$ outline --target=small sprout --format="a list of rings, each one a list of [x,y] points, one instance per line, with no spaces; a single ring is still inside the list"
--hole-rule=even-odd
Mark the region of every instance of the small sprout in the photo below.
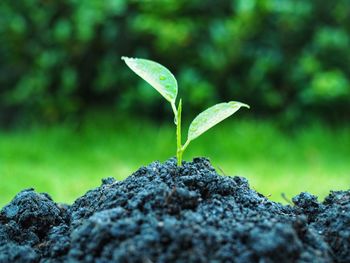
[[[177,108],[176,105],[176,99],[178,91],[178,87],[177,82],[174,76],[167,68],[156,62],[144,59],[121,57],[131,69],[160,93],[171,105],[174,115],[175,123],[177,127],[176,131],[177,141],[177,162],[178,166],[181,166],[183,153],[191,141],[197,138],[202,134],[214,126],[230,116],[243,107],[249,108],[248,105],[240,102],[232,101],[225,103],[219,103],[207,109],[198,115],[191,123],[188,132],[187,141],[182,146],[181,131],[182,100],[180,99]]]

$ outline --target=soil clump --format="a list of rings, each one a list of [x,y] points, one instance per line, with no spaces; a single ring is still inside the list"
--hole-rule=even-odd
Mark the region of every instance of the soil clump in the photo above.
[[[116,181],[112,178],[103,179],[101,186],[89,191],[70,205],[63,205],[54,202],[48,194],[37,193],[32,189],[26,189],[17,194],[13,200],[0,211],[0,263],[11,262],[164,262],[350,262],[350,191],[341,191],[333,192],[322,202],[318,202],[316,197],[307,193],[302,193],[293,198],[294,206],[284,205],[271,201],[250,188],[247,180],[241,177],[229,177],[219,175],[206,158],[196,158],[191,162],[184,162],[182,167],[176,167],[176,160],[173,158],[163,163],[156,162],[141,168],[123,181]]]

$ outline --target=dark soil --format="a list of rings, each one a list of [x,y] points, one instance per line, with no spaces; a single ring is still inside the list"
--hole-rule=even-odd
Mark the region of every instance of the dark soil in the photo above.
[[[320,204],[316,197],[307,193],[302,193],[293,199],[295,206],[285,206],[271,201],[250,188],[246,179],[239,177],[226,177],[217,174],[206,158],[196,158],[192,162],[184,163],[183,167],[177,169],[175,159],[171,159],[163,164],[156,162],[142,168],[123,181],[118,182],[111,178],[104,179],[101,186],[88,192],[70,206],[57,204],[46,194],[40,194],[31,189],[23,190],[6,206],[0,211],[0,262],[188,262],[350,262],[350,191],[333,192]]]

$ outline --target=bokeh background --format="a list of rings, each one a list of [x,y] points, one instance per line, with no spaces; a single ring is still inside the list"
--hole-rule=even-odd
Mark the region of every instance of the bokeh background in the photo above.
[[[39,191],[49,192],[56,201],[69,203],[89,189],[99,185],[101,178],[112,176],[122,180],[141,166],[156,160],[163,161],[175,155],[175,131],[171,109],[159,94],[128,69],[119,57],[126,56],[147,58],[157,61],[169,68],[179,80],[179,96],[183,98],[184,132],[193,117],[207,107],[222,101],[237,100],[250,104],[251,110],[242,110],[192,143],[185,154],[186,161],[198,156],[208,156],[218,172],[224,175],[238,175],[247,177],[252,187],[274,200],[286,202],[301,191],[308,191],[322,198],[331,190],[350,189],[350,0],[327,1],[319,0],[152,0],[61,0],[25,0],[21,1],[1,0],[0,8],[0,205],[4,205],[21,189],[32,187]]]

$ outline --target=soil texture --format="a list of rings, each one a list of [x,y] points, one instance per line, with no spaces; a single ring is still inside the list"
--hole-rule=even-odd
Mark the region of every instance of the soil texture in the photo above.
[[[17,194],[11,202],[0,210],[0,263],[11,262],[140,262],[148,263],[155,262],[331,262],[350,262],[350,191],[341,191],[333,192],[322,202],[318,202],[316,197],[307,193],[302,193],[293,198],[294,205],[283,205],[273,202],[250,188],[246,179],[239,177],[230,177],[219,175],[206,158],[196,158],[191,162],[184,162],[182,167],[177,167],[175,158],[162,163],[156,162],[141,168],[125,180],[117,182],[112,178],[103,179],[101,186],[88,192],[70,205],[63,205],[54,202],[48,194],[37,193],[32,189],[26,189]]]

